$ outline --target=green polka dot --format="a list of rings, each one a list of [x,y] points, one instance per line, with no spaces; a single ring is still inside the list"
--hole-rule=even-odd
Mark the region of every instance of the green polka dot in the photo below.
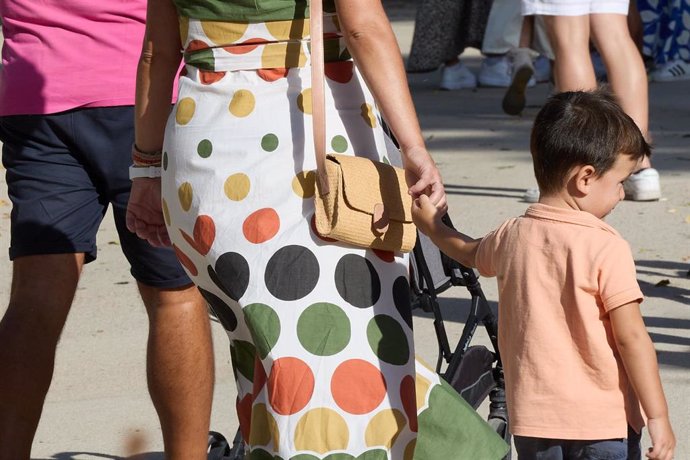
[[[348,143],[345,137],[341,135],[335,135],[331,141],[331,146],[333,150],[337,153],[343,153],[347,150],[348,146]]]
[[[210,140],[206,139],[200,141],[197,147],[197,153],[203,158],[207,158],[212,154],[213,146]]]
[[[349,342],[351,337],[350,322],[344,311],[336,305],[324,302],[311,305],[300,315],[297,325],[297,333],[299,341],[307,351],[318,356],[331,356],[343,350]]]
[[[308,454],[298,454],[298,455],[291,457],[290,460],[319,460],[319,458],[315,456]]]
[[[264,135],[261,141],[261,145],[262,149],[268,152],[272,152],[276,150],[279,144],[279,140],[277,136],[272,133]]]
[[[163,170],[167,171],[168,165],[168,153],[164,151],[162,161]]]
[[[281,326],[279,318],[277,314],[272,308],[267,305],[259,303],[254,303],[244,307],[243,312],[245,319],[260,357],[264,359],[276,343],[280,335]]]
[[[370,345],[373,351],[378,358],[387,363],[397,365],[402,365],[407,363],[409,359],[409,348],[408,341],[403,329],[398,321],[390,316],[384,315],[376,315],[369,323],[367,327],[367,337]]]
[[[256,352],[255,346],[248,342],[240,340],[234,340],[230,345],[233,369],[237,378],[237,372],[249,380],[253,382],[254,372],[254,367]]]
[[[390,161],[389,161],[388,157],[384,156],[382,160],[383,162],[384,163],[390,165]]]
[[[343,453],[336,453],[327,456],[322,460],[355,460],[357,459],[353,456],[349,454]]]

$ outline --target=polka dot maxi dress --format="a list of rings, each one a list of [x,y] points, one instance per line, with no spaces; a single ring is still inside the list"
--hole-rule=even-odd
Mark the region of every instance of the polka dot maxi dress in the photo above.
[[[238,22],[192,19],[178,6],[186,67],[180,85],[178,101],[168,121],[164,145],[163,212],[176,253],[228,333],[238,392],[237,407],[241,430],[254,459],[310,460],[452,458],[435,452],[455,451],[458,442],[485,453],[480,458],[501,458],[504,446],[430,369],[415,364],[406,255],[355,248],[320,237],[314,227],[315,160],[312,143],[310,73],[307,42],[308,21],[300,19],[259,22]],[[338,36],[335,15],[326,15],[326,90],[328,151],[363,156],[387,161],[387,147],[376,106]],[[423,434],[419,427],[426,421],[436,427]],[[428,408],[436,403],[443,412],[441,418]],[[457,417],[448,409],[457,407]]]

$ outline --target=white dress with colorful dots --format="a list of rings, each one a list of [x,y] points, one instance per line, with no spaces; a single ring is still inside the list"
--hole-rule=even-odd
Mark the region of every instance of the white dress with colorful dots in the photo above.
[[[401,254],[360,249],[321,238],[314,229],[314,172],[308,47],[300,38],[308,33],[308,21],[299,20],[245,23],[184,18],[180,21],[185,50],[186,74],[180,79],[179,98],[167,125],[164,148],[163,207],[170,236],[180,260],[228,332],[238,391],[237,407],[241,430],[254,459],[335,460],[448,459],[465,449],[480,459],[501,458],[506,448],[466,403],[430,369],[415,365],[408,278],[408,258]],[[329,151],[385,160],[390,141],[384,137],[375,104],[337,35],[336,19],[327,15],[326,72],[327,140]]]

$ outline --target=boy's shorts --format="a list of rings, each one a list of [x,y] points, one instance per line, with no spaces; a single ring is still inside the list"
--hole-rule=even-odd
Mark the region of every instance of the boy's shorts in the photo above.
[[[126,229],[125,218],[131,183],[128,177],[128,168],[131,163],[131,148],[134,137],[134,112],[131,106],[117,107],[85,108],[49,115],[20,115],[0,117],[0,139],[3,143],[2,156],[9,196],[13,204],[11,215],[11,238],[9,254],[11,260],[24,256],[54,254],[85,253],[86,263],[96,259],[96,235],[109,204],[113,205],[113,213],[122,250],[130,264],[132,277],[145,285],[161,288],[173,288],[192,284],[171,249],[153,247]]]

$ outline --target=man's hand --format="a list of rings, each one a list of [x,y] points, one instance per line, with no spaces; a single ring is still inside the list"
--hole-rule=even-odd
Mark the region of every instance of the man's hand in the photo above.
[[[162,210],[161,197],[161,183],[160,178],[137,178],[132,181],[132,185],[126,213],[126,224],[128,229],[139,237],[147,241],[154,247],[172,246],[167,231]]]

